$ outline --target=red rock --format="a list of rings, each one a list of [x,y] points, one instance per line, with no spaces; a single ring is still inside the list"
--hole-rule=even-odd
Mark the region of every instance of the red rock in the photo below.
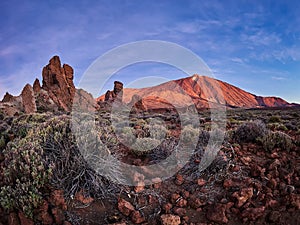
[[[170,200],[172,204],[173,202],[173,204],[177,202],[177,200],[182,196],[178,195],[180,194],[175,193],[171,194]]]
[[[197,209],[202,206],[206,204],[206,203],[202,201],[198,198],[195,196],[191,196],[188,201],[190,207],[194,209]]]
[[[129,216],[135,209],[133,205],[129,202],[123,199],[119,199],[118,202],[118,208],[120,212],[126,216]]]
[[[81,190],[75,194],[75,200],[76,200],[82,203],[83,204],[89,204],[95,200],[91,197],[87,197],[84,195],[84,191],[82,190]]]
[[[219,223],[228,223],[228,220],[225,214],[226,210],[226,205],[221,204],[217,204],[213,206],[208,210],[207,215],[206,215],[208,220]]]
[[[60,60],[58,56],[55,56],[50,60],[48,65],[44,67],[42,72],[43,82],[42,88],[48,92],[51,99],[61,108],[66,111],[70,111],[71,109],[75,91],[75,87],[73,83],[73,69],[69,66],[65,64],[62,68]]]
[[[23,212],[19,212],[18,215],[20,222],[21,225],[34,225],[34,222],[30,219],[25,216]]]
[[[299,210],[300,208],[300,194],[290,194],[290,201],[292,206],[297,207],[295,208]]]
[[[170,211],[172,208],[173,207],[171,203],[167,203],[163,205],[163,209],[165,212],[166,213],[170,213]]]
[[[205,180],[201,178],[197,180],[197,184],[201,187],[205,185],[206,184],[206,180]]]
[[[179,216],[170,214],[164,214],[160,216],[161,224],[164,225],[179,225],[181,222],[181,220]]]
[[[134,224],[139,224],[145,221],[145,219],[141,214],[139,211],[133,211],[131,215],[131,219]]]
[[[11,102],[13,100],[14,96],[7,92],[6,93],[3,98],[2,101],[3,102]]]
[[[39,91],[40,93],[41,87],[39,79],[35,79],[34,83],[33,84],[33,90],[36,95]]]
[[[59,225],[63,224],[64,220],[65,220],[65,216],[63,211],[60,209],[56,207],[57,208],[53,208],[51,211],[52,213],[56,224]]]
[[[13,212],[9,214],[8,221],[8,225],[20,225],[20,223],[18,217],[16,213]]]
[[[175,184],[178,185],[182,185],[184,181],[184,179],[182,175],[181,174],[177,174],[175,180]]]
[[[24,108],[25,113],[33,113],[37,111],[35,99],[34,92],[32,86],[30,84],[26,84],[22,91],[21,95],[22,99],[22,103]]]
[[[51,198],[48,200],[55,206],[56,206],[60,207],[65,210],[67,209],[67,207],[64,196],[63,191],[64,190],[54,190],[51,194]]]
[[[189,198],[190,194],[188,191],[184,191],[183,190],[182,195],[185,199]]]
[[[65,221],[63,225],[72,225],[70,222],[66,221]]]
[[[255,220],[260,217],[263,216],[263,215],[265,211],[265,207],[263,205],[262,207],[254,208],[247,208],[243,211],[241,215],[243,218],[247,218],[251,220]]]
[[[187,203],[187,200],[186,200],[182,198],[182,199],[179,200],[176,204],[176,206],[181,207],[186,207]]]
[[[247,200],[252,198],[253,194],[253,188],[243,188],[240,192],[240,193],[237,192],[233,193],[232,197],[235,197],[237,200],[237,206],[238,208],[242,206]]]
[[[42,223],[46,225],[51,225],[53,223],[53,219],[49,213],[48,212],[48,207],[49,209],[48,203],[47,201],[43,201],[43,202],[40,208],[39,209],[39,216],[41,221],[42,219]]]
[[[186,209],[182,208],[178,207],[180,208],[174,208],[173,212],[177,215],[181,217],[185,215],[186,215],[187,212]]]

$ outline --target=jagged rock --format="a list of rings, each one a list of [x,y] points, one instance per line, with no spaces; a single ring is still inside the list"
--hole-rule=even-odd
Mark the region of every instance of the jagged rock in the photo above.
[[[107,101],[113,101],[122,102],[123,96],[123,83],[119,82],[120,81],[115,81],[114,83],[114,87],[113,91],[109,91],[109,90],[106,92],[104,100]]]
[[[118,204],[118,208],[121,213],[126,216],[129,216],[135,209],[131,203],[123,199],[119,199]]]
[[[207,213],[207,218],[211,221],[219,223],[228,223],[228,220],[225,214],[226,210],[226,205],[220,204],[216,204],[209,209]]]
[[[181,220],[179,216],[170,214],[163,214],[163,216],[162,214],[160,218],[161,220],[161,224],[164,225],[179,225],[181,222]]]
[[[22,97],[22,102],[24,109],[25,113],[33,113],[37,111],[37,109],[35,99],[34,92],[32,86],[30,84],[26,84],[22,91],[21,95]]]
[[[33,84],[33,89],[35,94],[39,93],[41,89],[41,87],[39,79],[35,79],[34,83]]]
[[[48,111],[49,111],[53,112],[58,111],[58,107],[55,103],[50,97],[48,92],[45,90],[43,89],[42,88],[36,97],[36,100],[37,110],[41,112]]]
[[[75,89],[73,82],[73,69],[69,66],[65,64],[61,68],[61,63],[58,56],[54,56],[49,62],[49,64],[43,68],[42,77],[43,75],[43,83],[42,88],[47,91],[50,97],[55,103],[58,107],[66,111],[70,111],[72,107],[73,97],[74,97]]]
[[[2,102],[11,102],[13,99],[15,97],[7,92],[6,93],[3,98]]]
[[[82,89],[77,89],[74,96],[73,103],[73,108],[77,107],[76,108],[77,111],[89,112],[93,112],[97,106],[96,102],[92,95],[84,90]]]

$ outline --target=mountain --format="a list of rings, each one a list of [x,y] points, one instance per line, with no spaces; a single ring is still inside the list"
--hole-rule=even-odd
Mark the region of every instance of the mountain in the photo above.
[[[145,88],[136,89],[128,88],[123,88],[123,102],[128,103],[134,103],[133,98],[140,99],[140,103],[142,103],[142,108],[147,109],[154,109],[171,107],[171,104],[177,107],[188,107],[191,98],[197,108],[207,108],[212,107],[215,105],[225,105],[231,108],[252,108],[275,107],[289,107],[295,105],[277,97],[263,97],[254,95],[239,88],[222,81],[205,76],[201,76],[196,74],[195,75],[177,80],[166,82],[156,86]],[[101,96],[96,99],[98,102],[105,101],[105,96]]]

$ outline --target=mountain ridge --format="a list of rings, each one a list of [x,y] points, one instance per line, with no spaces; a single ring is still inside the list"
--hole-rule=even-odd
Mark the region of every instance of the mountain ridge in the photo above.
[[[158,85],[144,88],[123,88],[123,102],[127,104],[131,102],[134,95],[136,95],[143,99],[145,105],[147,105],[147,100],[153,102],[156,97],[157,101],[157,105],[156,108],[160,108],[160,102],[166,103],[161,99],[167,100],[177,107],[189,107],[185,104],[191,99],[197,108],[209,108],[214,104],[225,105],[230,108],[247,108],[280,107],[290,107],[295,106],[298,104],[290,103],[279,97],[272,96],[264,97],[256,95],[223,81],[209,77],[196,74],[188,77],[162,83]],[[96,99],[97,102],[105,100],[103,95]],[[151,109],[156,107],[151,106],[145,108]]]

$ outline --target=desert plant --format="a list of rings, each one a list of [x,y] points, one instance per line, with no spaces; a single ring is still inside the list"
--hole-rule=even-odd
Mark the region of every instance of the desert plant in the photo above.
[[[181,139],[183,142],[183,143],[188,145],[192,144],[196,142],[198,142],[199,136],[199,129],[194,128],[190,125],[186,126],[185,126],[181,133]]]
[[[136,140],[134,144],[133,144],[131,149],[133,153],[139,156],[142,156],[147,154],[151,152],[154,148],[158,147],[161,143],[160,141],[152,138],[139,138],[137,139]]]
[[[273,115],[275,116],[272,116],[270,117],[268,122],[271,123],[280,123],[281,121],[281,117],[279,116]]]
[[[288,150],[288,151],[293,147],[293,143],[291,137],[288,135],[284,133],[279,131],[274,131],[276,132],[269,131],[266,135],[261,138],[260,141],[262,144],[265,150],[271,151],[275,148],[279,148],[283,150]]]
[[[33,210],[38,207],[42,199],[42,191],[48,183],[52,173],[51,167],[47,167],[43,158],[43,150],[40,144],[39,138],[31,131],[24,139],[17,139],[14,141],[9,143],[7,147],[4,151],[5,158],[4,162],[5,166],[3,168],[4,180],[4,184],[0,189],[0,203],[2,207],[9,210],[14,209],[22,210],[28,217],[33,217]]]
[[[240,143],[245,142],[254,142],[258,139],[257,138],[264,136],[267,132],[267,130],[264,123],[260,121],[249,121],[251,122],[247,122],[239,126],[236,130],[234,135],[234,139]]]

